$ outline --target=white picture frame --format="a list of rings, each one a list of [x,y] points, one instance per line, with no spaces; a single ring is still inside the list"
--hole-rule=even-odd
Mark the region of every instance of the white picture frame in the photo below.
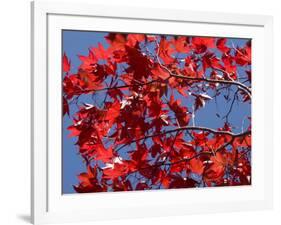
[[[32,5],[32,136],[32,197],[31,202],[32,222],[36,224],[124,218],[146,217],[176,215],[183,215],[191,213],[199,213],[262,209],[272,208],[273,196],[273,171],[273,94],[272,17],[268,16],[202,12],[192,12],[181,10],[170,10],[146,8],[112,7],[82,3],[34,1]],[[255,178],[251,187],[212,188],[192,190],[188,189],[122,193],[106,193],[75,195],[61,195],[61,177],[60,122],[60,107],[61,75],[60,48],[60,30],[65,29],[70,29],[118,31],[150,32],[159,33],[168,27],[169,33],[193,35],[247,37],[252,38],[254,43],[253,52],[253,81],[253,125],[256,129],[253,133],[253,151],[257,152],[253,156],[253,174]],[[182,30],[180,26],[188,27],[190,31]],[[94,26],[89,24],[99,24]]]

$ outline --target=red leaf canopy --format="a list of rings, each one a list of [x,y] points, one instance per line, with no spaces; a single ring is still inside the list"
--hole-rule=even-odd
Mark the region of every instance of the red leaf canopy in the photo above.
[[[70,138],[75,139],[79,155],[83,158],[86,171],[78,175],[79,183],[73,185],[76,192],[126,191],[168,188],[182,188],[218,186],[247,185],[251,183],[251,114],[245,107],[251,107],[251,43],[247,42],[236,46],[226,38],[196,37],[116,33],[110,33],[104,37],[104,42],[90,48],[87,56],[78,55],[81,63],[74,74],[70,73],[71,63],[65,53],[62,58],[63,78],[63,114],[71,119],[72,123],[68,128]],[[232,120],[235,107],[243,111],[247,114],[242,121]],[[216,121],[216,126],[202,126],[199,121]],[[208,105],[217,105],[215,113],[208,112]],[[219,110],[218,105],[225,110]]]

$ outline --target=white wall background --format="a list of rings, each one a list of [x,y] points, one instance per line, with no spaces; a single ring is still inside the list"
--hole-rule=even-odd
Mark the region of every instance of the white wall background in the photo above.
[[[3,0],[0,4],[0,97],[0,169],[1,173],[0,184],[0,224],[6,225],[11,224],[29,224],[30,194],[30,92],[30,0]],[[281,58],[280,53],[281,49],[280,45],[281,41],[281,7],[277,4],[281,1],[275,0],[257,0],[253,1],[249,0],[165,0],[91,0],[87,0],[94,3],[110,4],[114,5],[147,6],[159,8],[195,10],[206,11],[259,14],[274,15],[274,26],[275,96],[275,166],[275,181],[274,185],[275,189],[275,209],[272,211],[262,211],[233,213],[198,215],[163,218],[110,221],[95,223],[103,225],[156,224],[161,224],[165,225],[172,224],[214,224],[218,225],[223,224],[253,224],[257,223],[264,224],[281,224],[280,192],[281,188],[280,183],[281,173],[280,175],[281,144],[280,146],[281,132],[278,128],[281,124],[280,97],[281,69],[280,71]]]

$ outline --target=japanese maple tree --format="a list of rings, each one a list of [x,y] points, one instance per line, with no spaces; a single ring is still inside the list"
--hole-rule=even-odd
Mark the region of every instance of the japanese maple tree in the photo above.
[[[63,80],[63,117],[70,117],[72,124],[68,127],[69,137],[75,140],[75,144],[85,166],[85,171],[77,175],[78,183],[73,185],[76,192],[98,192],[201,187],[243,185],[251,185],[251,115],[249,109],[243,120],[234,123],[232,119],[239,110],[244,110],[251,105],[251,41],[246,41],[238,46],[232,43],[226,38],[200,37],[114,33],[108,33],[104,38],[107,42],[106,46],[102,43],[89,49],[89,55],[78,55],[82,64],[71,73],[71,60],[64,52],[62,58]],[[208,113],[207,106],[212,104],[224,109],[225,114],[216,109],[214,113]],[[215,126],[204,126],[200,121],[218,121]],[[69,110],[74,105],[75,110]]]

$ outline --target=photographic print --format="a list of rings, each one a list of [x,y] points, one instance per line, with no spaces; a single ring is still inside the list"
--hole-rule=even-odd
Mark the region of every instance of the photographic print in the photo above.
[[[158,34],[148,34],[68,30],[62,30],[62,178],[63,194],[78,193],[128,191],[185,188],[202,188],[228,186],[251,185],[251,39],[220,37],[211,37]]]

